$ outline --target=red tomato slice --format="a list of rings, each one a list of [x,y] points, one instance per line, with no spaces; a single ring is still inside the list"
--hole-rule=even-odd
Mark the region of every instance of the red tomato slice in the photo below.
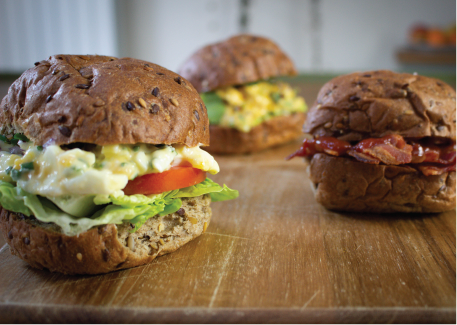
[[[170,168],[170,169],[161,173],[153,173],[144,175],[129,181],[125,188],[123,190],[126,195],[141,194],[148,195],[153,194],[157,194],[198,184],[206,179],[206,172],[192,167],[184,166],[176,166]]]

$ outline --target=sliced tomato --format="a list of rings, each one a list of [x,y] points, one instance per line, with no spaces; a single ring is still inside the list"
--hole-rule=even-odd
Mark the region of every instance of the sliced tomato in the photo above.
[[[170,169],[161,173],[153,173],[140,176],[128,182],[126,187],[123,190],[126,195],[141,194],[148,195],[153,194],[157,194],[194,185],[204,181],[206,178],[206,172],[199,169],[187,166],[176,166],[170,168]]]

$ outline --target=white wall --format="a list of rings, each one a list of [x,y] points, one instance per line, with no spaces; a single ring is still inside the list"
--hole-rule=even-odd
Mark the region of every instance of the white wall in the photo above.
[[[398,65],[395,58],[395,51],[407,42],[407,31],[411,25],[420,22],[445,27],[456,21],[456,2],[448,0],[384,0],[380,1],[370,0],[322,0],[321,12],[322,18],[322,65],[320,69],[328,71],[379,69],[383,68],[392,69],[397,69]]]
[[[356,70],[381,69],[399,69],[395,56],[395,51],[406,43],[408,27],[417,22],[422,22],[443,27],[456,21],[456,4],[453,0],[250,0],[248,15],[248,32],[269,37],[276,41],[292,58],[301,72],[324,72],[335,73]],[[121,39],[127,39],[120,51],[122,55],[136,57],[153,61],[173,70],[177,69],[184,60],[200,46],[223,39],[239,32],[240,1],[234,0],[119,0],[126,9],[122,19],[128,31]]]
[[[237,16],[239,9],[239,2],[234,0],[118,0],[118,15],[120,42],[120,55],[148,60],[173,70],[177,68],[190,54],[205,44],[218,41],[238,32]]]
[[[296,1],[298,0],[284,0],[280,1],[274,0],[251,0],[249,11],[249,20],[248,31],[255,34],[267,36],[277,43],[289,54],[296,64],[298,69],[303,70],[311,70],[315,52],[311,49],[316,32],[311,20],[313,7],[311,0]]]
[[[186,58],[203,45],[226,38],[241,31],[239,23],[242,0],[0,0],[0,72],[21,71],[31,66],[34,62],[58,53],[88,54],[93,53],[117,56],[128,56],[148,60],[176,70]],[[395,50],[406,43],[407,29],[416,21],[441,26],[449,25],[456,20],[456,0],[249,0],[247,32],[271,37],[291,56],[301,72],[328,72],[333,73],[380,68],[399,69],[395,57]]]
[[[33,66],[34,62],[42,60],[54,54],[95,54],[117,55],[117,44],[115,3],[111,0],[0,0],[0,73],[20,72]]]

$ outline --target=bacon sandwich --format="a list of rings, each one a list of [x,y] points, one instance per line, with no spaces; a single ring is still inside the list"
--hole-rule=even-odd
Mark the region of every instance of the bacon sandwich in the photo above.
[[[309,112],[303,128],[306,137],[301,148],[287,158],[305,157],[309,165],[309,175],[315,194],[316,200],[328,209],[344,211],[390,213],[401,212],[435,213],[454,209],[456,204],[456,92],[451,86],[439,80],[417,75],[383,70],[348,74],[335,78],[324,85]]]

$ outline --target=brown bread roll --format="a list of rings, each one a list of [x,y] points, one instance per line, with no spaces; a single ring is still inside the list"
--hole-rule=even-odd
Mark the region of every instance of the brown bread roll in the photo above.
[[[17,80],[13,84],[1,104],[0,125],[1,134],[23,133],[37,145],[42,145],[51,138],[58,145],[78,142],[93,143],[100,145],[120,143],[129,144],[139,143],[164,144],[182,143],[188,146],[200,144],[209,145],[209,135],[207,114],[202,102],[190,82],[173,72],[149,62],[128,58],[119,59],[105,56],[54,55],[47,60],[37,62],[35,67],[28,70]]]
[[[0,193],[1,213],[0,228],[12,252],[34,267],[69,274],[98,274],[142,265],[151,261],[158,256],[172,252],[203,233],[210,222],[212,193],[226,190],[209,180],[204,172],[217,173],[218,167],[213,158],[198,147],[209,144],[209,124],[205,106],[195,88],[183,77],[153,63],[129,58],[119,59],[113,57],[90,55],[54,55],[29,69],[11,86],[0,107]],[[211,190],[195,190],[204,181]],[[15,192],[21,199],[5,198]],[[158,192],[150,187],[154,185],[163,188]],[[95,207],[84,210],[80,204]],[[137,185],[131,183],[147,176]],[[52,181],[56,175],[64,175],[56,181]],[[168,196],[174,193],[183,193],[178,196]],[[100,217],[100,222],[90,223]],[[103,185],[108,176],[110,182]]]
[[[203,47],[188,58],[180,68],[179,73],[189,80],[200,93],[212,91],[232,86],[241,86],[254,82],[282,76],[292,76],[297,74],[294,64],[278,45],[266,38],[252,35],[243,34],[235,36],[223,41]],[[272,117],[246,132],[232,126],[211,124],[210,133],[211,144],[207,149],[210,153],[224,154],[240,154],[256,152],[292,141],[301,135],[301,126],[306,118],[304,112],[293,112],[295,113]]]
[[[343,211],[389,213],[398,212],[440,212],[455,209],[455,164],[456,94],[454,89],[440,80],[417,75],[383,70],[353,73],[335,78],[323,86],[309,112],[303,129],[307,136],[301,149],[291,156],[304,156],[309,164],[309,176],[313,184],[317,201],[329,209]]]

